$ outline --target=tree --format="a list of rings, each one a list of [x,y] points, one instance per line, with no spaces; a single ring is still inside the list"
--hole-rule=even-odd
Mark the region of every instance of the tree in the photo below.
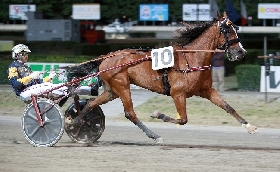
[[[72,4],[81,3],[87,4],[90,3],[99,3],[101,6],[101,19],[100,21],[106,24],[112,22],[115,18],[119,18],[124,15],[131,20],[138,20],[139,8],[139,4],[150,4],[154,3],[169,4],[169,24],[175,17],[177,21],[182,21],[182,5],[185,3],[208,3],[208,0],[29,0],[29,2],[34,1],[30,4],[36,4],[36,12],[42,12],[45,19],[67,19],[71,17],[72,13]],[[253,25],[262,25],[262,20],[257,19],[258,7],[258,3],[279,3],[279,0],[244,0],[246,7],[248,16],[252,16],[253,19],[252,22]],[[1,0],[0,5],[0,23],[9,23],[9,4],[27,4],[28,0]],[[225,6],[225,0],[216,0],[221,13],[226,9]],[[232,2],[237,11],[241,14],[240,0],[232,0]]]
[[[44,13],[43,14],[44,18],[49,19],[66,19],[71,17],[72,13],[72,0],[36,0],[36,11]]]

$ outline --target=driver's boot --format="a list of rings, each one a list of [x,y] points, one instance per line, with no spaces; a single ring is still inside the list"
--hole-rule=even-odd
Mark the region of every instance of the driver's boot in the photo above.
[[[66,103],[69,97],[67,96],[63,98],[59,101],[58,105],[61,107]]]

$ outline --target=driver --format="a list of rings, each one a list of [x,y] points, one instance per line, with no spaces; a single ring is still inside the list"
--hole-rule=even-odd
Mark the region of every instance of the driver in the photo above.
[[[62,84],[54,84],[50,81],[56,76],[56,72],[50,72],[50,74],[44,78],[40,80],[40,72],[36,71],[33,72],[30,67],[24,64],[28,61],[28,53],[31,52],[27,45],[21,44],[17,44],[19,45],[14,46],[12,50],[12,58],[15,60],[7,67],[7,74],[14,91],[18,98],[28,103],[31,99],[31,94],[39,94],[46,91],[58,86]],[[65,85],[63,87],[53,90],[51,94],[48,95],[53,98],[58,98],[67,94],[68,89]],[[92,87],[84,86],[80,88],[84,90],[76,90],[77,93],[81,92],[85,95],[91,95]]]

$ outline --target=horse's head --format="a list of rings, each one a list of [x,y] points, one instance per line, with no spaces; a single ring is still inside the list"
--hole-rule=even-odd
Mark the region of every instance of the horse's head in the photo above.
[[[219,21],[218,20],[218,25],[220,28],[220,33],[224,34],[219,39],[218,45],[221,45],[217,48],[221,49],[225,50],[225,51],[227,54],[229,60],[232,61],[238,60],[243,58],[246,52],[246,51],[243,47],[237,34],[238,27],[231,22],[228,17],[226,13],[227,12],[224,12],[224,16],[221,16],[218,12],[217,16]]]

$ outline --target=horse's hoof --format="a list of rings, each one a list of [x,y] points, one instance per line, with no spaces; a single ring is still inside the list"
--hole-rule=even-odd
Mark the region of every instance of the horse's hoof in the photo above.
[[[156,139],[155,142],[156,144],[160,144],[164,143],[164,139],[161,137],[160,137]]]
[[[92,142],[90,142],[86,140],[80,140],[75,143],[81,144],[79,145],[83,147],[92,146]]]
[[[248,133],[251,134],[259,133],[257,129],[258,128],[254,126],[250,126],[249,128],[248,126]]]
[[[73,122],[72,118],[68,117],[65,118],[65,123],[69,125],[73,124]]]
[[[158,117],[160,114],[158,110],[155,110],[151,115],[152,118],[158,118]]]

